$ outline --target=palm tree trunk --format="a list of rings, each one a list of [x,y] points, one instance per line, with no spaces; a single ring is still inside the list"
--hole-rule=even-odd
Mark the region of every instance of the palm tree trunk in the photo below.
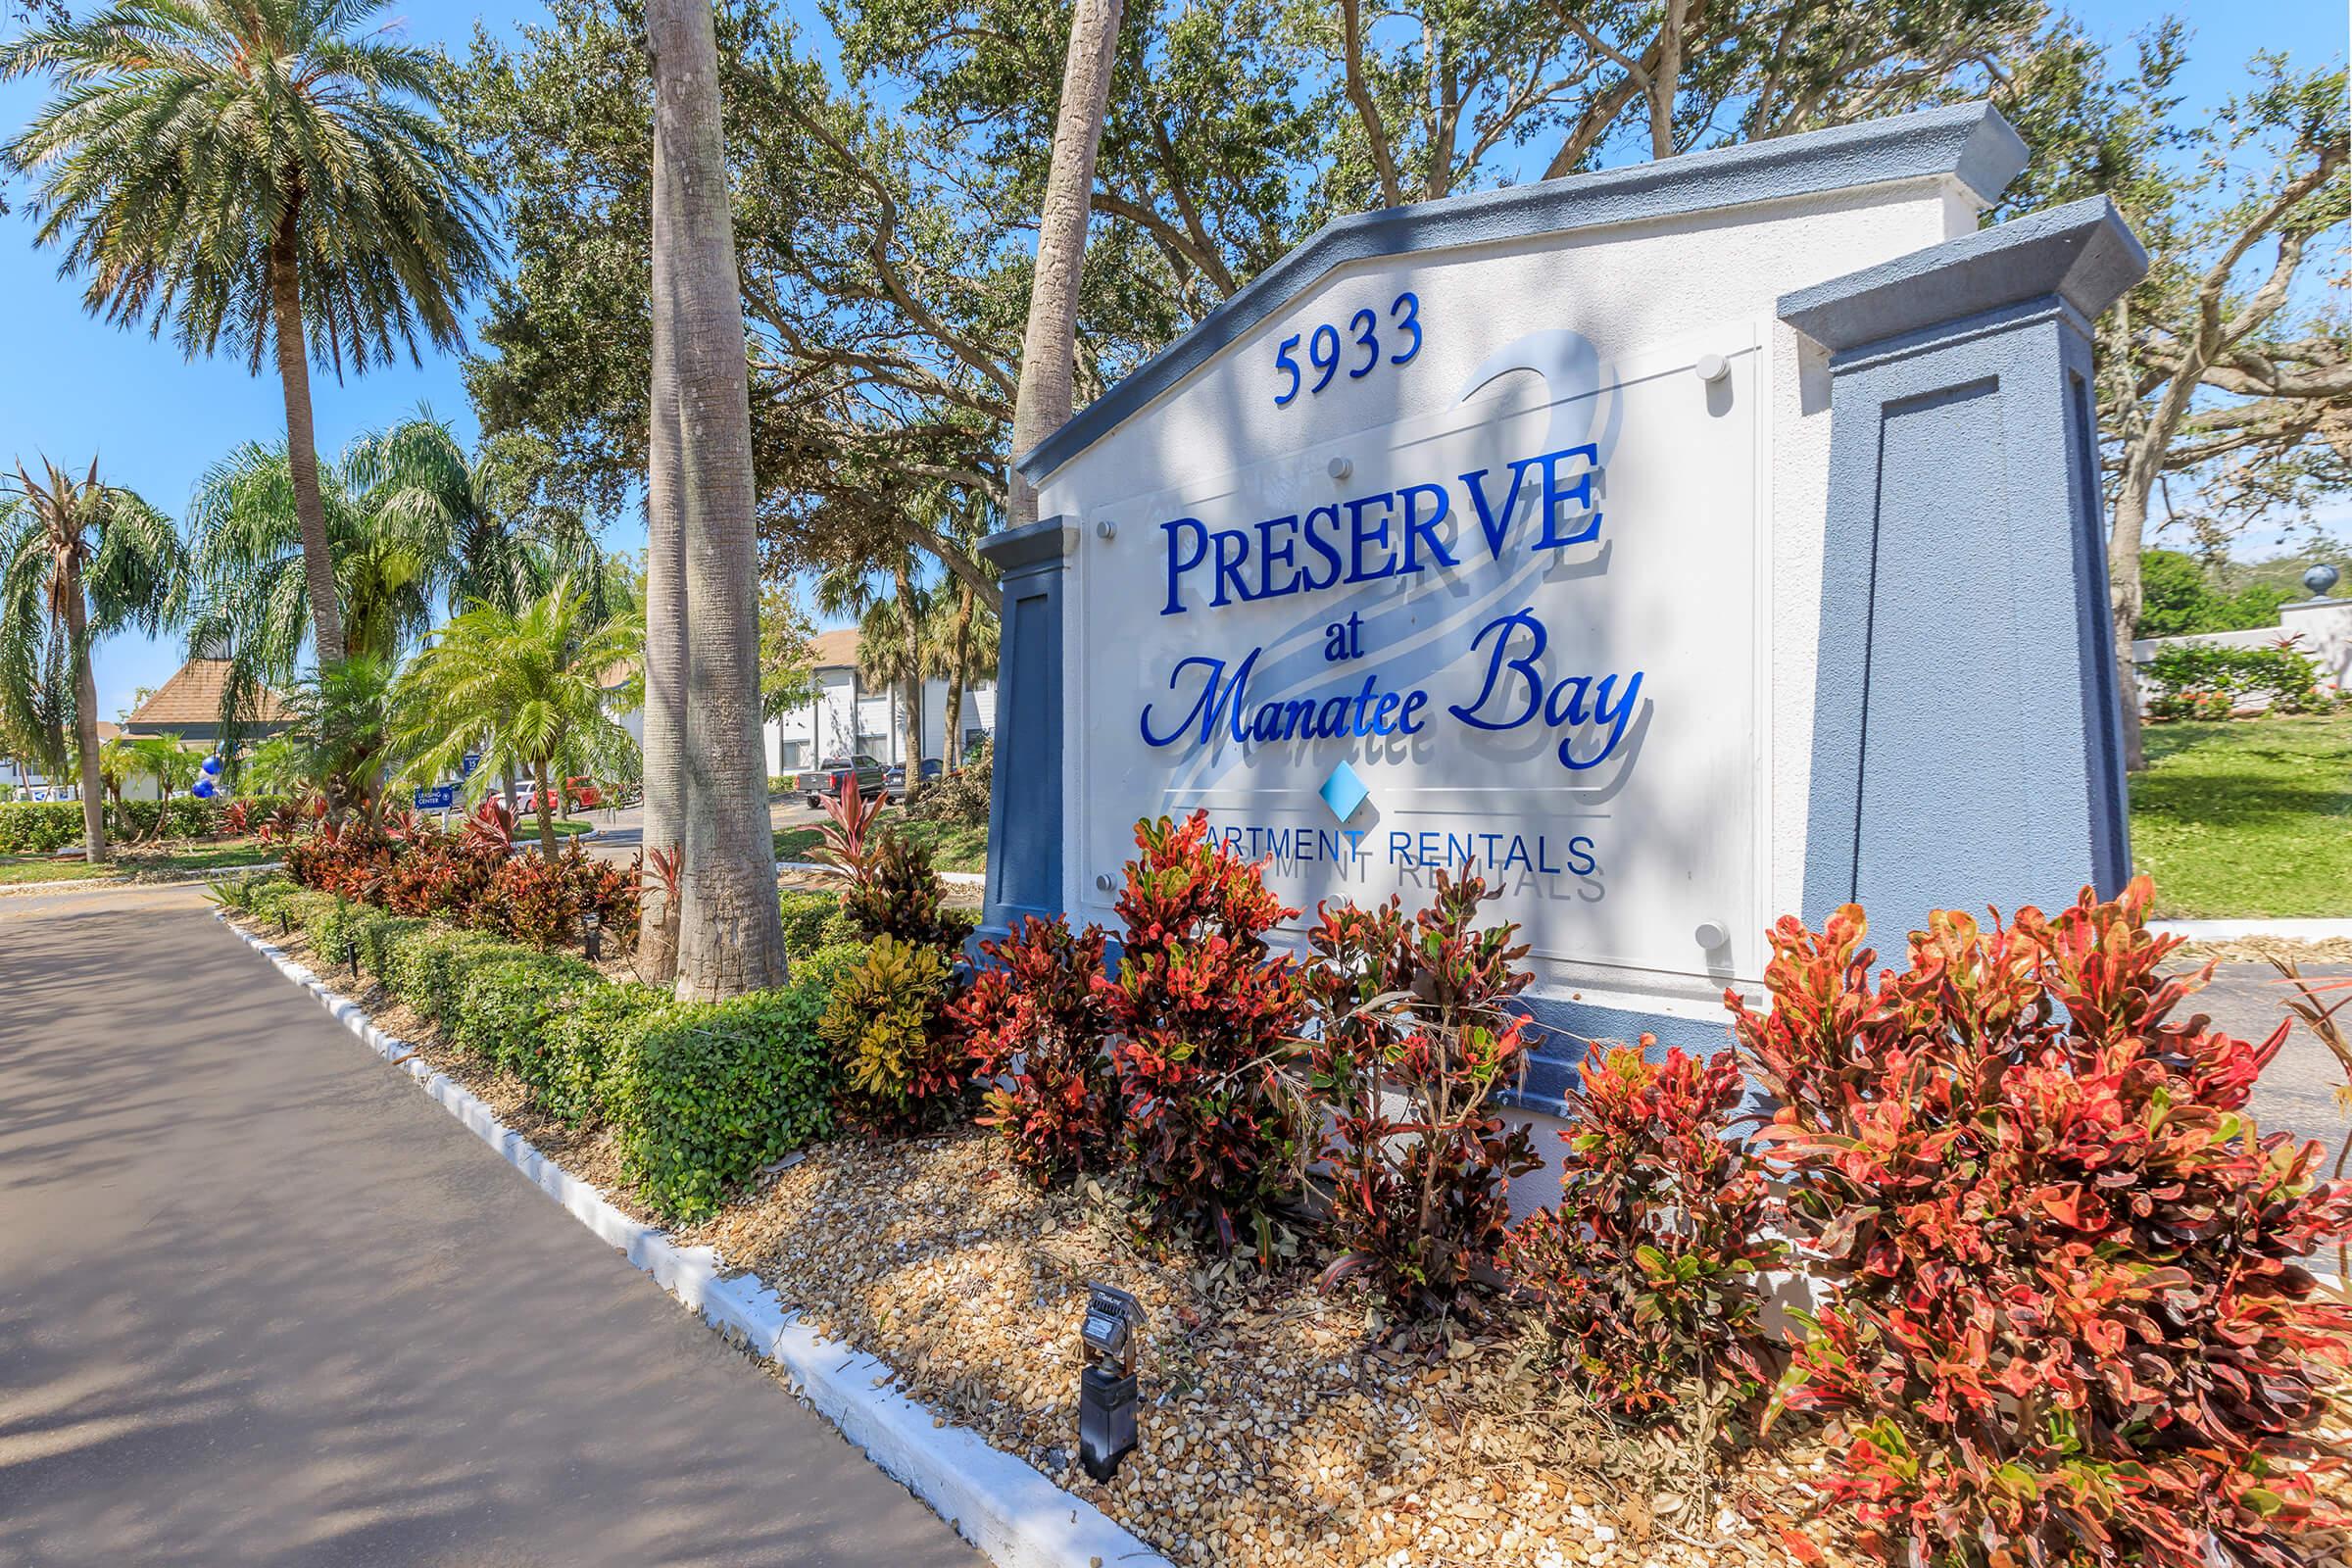
[[[1103,123],[1121,14],[1120,0],[1077,0],[1071,23],[1062,92],[1041,220],[1038,254],[1026,325],[1011,440],[1011,455],[1017,457],[1067,422],[1071,416],[1078,283],[1087,234],[1096,161]],[[1008,463],[1008,523],[1017,526],[1038,520],[1037,493]]]
[[[962,762],[961,710],[966,685],[966,666],[969,655],[969,634],[976,597],[970,587],[959,582],[956,587],[956,611],[953,621],[943,722],[943,778],[948,772],[960,771]]]
[[[74,662],[76,737],[78,753],[78,790],[82,807],[86,860],[95,863],[107,859],[103,796],[99,764],[94,672],[87,638],[87,619],[77,553],[68,552],[63,567],[65,607],[68,638]]]
[[[686,701],[683,713],[684,851],[675,993],[683,1000],[717,1000],[784,983],[786,970],[760,727],[758,584],[747,357],[717,78],[717,53],[710,0],[652,0],[646,14],[656,88],[653,309],[658,409],[665,398],[676,414],[651,430],[655,450],[666,445],[682,535]]]
[[[674,354],[668,333],[657,330],[651,348],[644,674],[640,855],[649,858],[682,851],[685,805],[683,738],[688,664],[683,518],[676,466],[681,445]],[[676,900],[662,878],[642,876],[638,968],[648,984],[668,984],[676,979],[683,881],[681,865]],[[658,150],[653,172],[653,248],[662,245],[674,177]],[[654,19],[648,14],[649,45]]]
[[[312,405],[307,365],[307,345],[297,268],[297,224],[301,199],[299,191],[289,196],[268,258],[278,362],[287,418],[289,467],[303,551],[306,585],[311,604],[316,654],[320,667],[340,662],[346,655],[332,557],[326,532],[318,474]]]
[[[556,760],[552,753],[540,758],[537,762],[540,775],[540,786],[534,793],[535,813],[540,847],[544,859],[552,866],[559,858],[553,809],[550,803],[550,784]]]

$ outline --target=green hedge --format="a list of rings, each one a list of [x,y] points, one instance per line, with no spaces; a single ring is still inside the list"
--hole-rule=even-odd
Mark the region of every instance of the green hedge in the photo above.
[[[558,1077],[551,1054],[549,1031],[552,1022],[574,993],[605,983],[592,967],[578,960],[545,954],[501,952],[478,962],[461,965],[462,981],[456,988],[454,1040],[459,1046],[540,1092]]]
[[[551,1113],[574,1124],[614,1119],[616,1112],[607,1100],[616,1086],[610,1065],[621,1055],[623,1047],[643,1034],[657,1012],[678,1005],[665,991],[640,984],[624,983],[584,987],[571,994],[547,1023],[542,1041],[549,1059],[546,1082],[540,1089],[541,1102]]]
[[[2245,648],[2184,643],[2161,650],[2151,659],[2146,674],[2154,690],[2149,700],[2150,713],[2159,718],[2228,718],[2236,707],[2260,698],[2276,711],[2304,711],[2321,705],[2318,669],[2312,658],[2294,649],[2279,646]]]
[[[826,944],[828,925],[847,930],[847,918],[842,909],[841,897],[836,893],[812,891],[786,890],[779,893],[779,906],[787,954],[796,956]]]
[[[645,1027],[621,1039],[602,1096],[613,1114],[625,1169],[641,1200],[671,1220],[694,1221],[714,1212],[728,1190],[753,1176],[759,1168],[830,1130],[834,1074],[829,1051],[815,1031],[828,997],[819,985],[803,984],[715,1004],[675,1005],[648,1014]]]
[[[81,844],[83,829],[80,802],[0,803],[0,854],[50,854]],[[221,803],[182,795],[169,803],[170,819],[165,838],[194,838],[220,833]],[[111,805],[107,811],[108,830],[111,836],[132,838],[152,835],[164,802],[132,801]],[[283,801],[284,797],[247,797],[256,823]]]
[[[714,1210],[724,1194],[766,1163],[829,1130],[834,1072],[816,1027],[836,979],[863,956],[863,944],[820,945],[794,957],[792,986],[720,1004],[681,1004],[650,986],[609,983],[591,966],[423,918],[398,916],[273,878],[239,885],[240,906],[268,926],[283,920],[305,932],[321,970],[345,970],[354,958],[396,999],[431,1021],[444,1038],[530,1087],[535,1103],[569,1122],[611,1122],[630,1178],[645,1202],[674,1221],[701,1218]]]

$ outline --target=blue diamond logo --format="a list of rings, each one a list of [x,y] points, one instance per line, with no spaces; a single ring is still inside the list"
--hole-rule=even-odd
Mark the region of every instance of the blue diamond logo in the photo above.
[[[1348,762],[1343,760],[1337,764],[1320,789],[1320,797],[1343,824],[1353,815],[1368,796],[1368,790]]]

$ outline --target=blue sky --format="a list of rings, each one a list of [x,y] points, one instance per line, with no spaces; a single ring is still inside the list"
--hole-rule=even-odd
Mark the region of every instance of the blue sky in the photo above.
[[[242,441],[282,436],[284,408],[274,374],[249,375],[239,360],[187,363],[172,342],[105,325],[82,313],[77,283],[57,277],[53,253],[34,252],[20,201],[18,212],[0,220],[0,298],[9,302],[5,376],[0,376],[0,462],[48,456],[71,467],[98,456],[104,474],[177,515],[205,467]],[[2212,107],[2237,87],[2245,58],[2260,49],[2283,50],[2298,61],[2314,63],[2345,53],[2345,12],[2339,0],[2189,0],[2173,8],[2195,28],[2193,63],[2182,85],[2191,104]],[[339,384],[321,374],[313,385],[319,449],[334,453],[351,436],[426,404],[470,440],[476,430],[455,356],[438,356],[416,368],[405,365]],[[537,0],[418,0],[390,10],[415,39],[460,50],[478,22],[503,34],[545,13]],[[178,642],[123,637],[100,648],[96,668],[101,715],[112,718],[140,687],[160,684],[180,662]],[[2104,42],[2122,44],[2160,12],[2126,0],[2091,0],[2071,7]],[[40,101],[37,83],[0,84],[0,125],[13,134]],[[807,0],[793,0],[812,36],[825,30]],[[642,542],[642,531],[625,526],[611,542],[626,548]]]

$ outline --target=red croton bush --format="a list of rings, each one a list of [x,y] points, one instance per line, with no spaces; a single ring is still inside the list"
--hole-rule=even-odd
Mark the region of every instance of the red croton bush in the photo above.
[[[320,821],[314,833],[288,840],[284,854],[288,874],[299,884],[406,915],[439,915],[545,950],[576,939],[583,914],[594,912],[616,945],[632,940],[638,920],[640,889],[637,874],[589,856],[574,841],[552,863],[535,850],[515,857],[512,817],[500,801],[486,801],[459,834],[446,834],[412,812],[395,812],[377,827],[355,815],[339,823]]]
[[[1519,1079],[1530,1047],[1525,1017],[1504,1007],[1534,977],[1513,967],[1527,953],[1511,923],[1473,930],[1479,907],[1493,896],[1475,875],[1453,880],[1441,870],[1431,906],[1408,916],[1396,897],[1376,908],[1324,905],[1308,937],[1312,957],[1301,972],[1319,1029],[1308,1053],[1310,1082],[1330,1110],[1331,1239],[1342,1254],[1325,1281],[1361,1273],[1399,1318],[1440,1322],[1474,1305],[1473,1290],[1496,1260],[1509,1220],[1508,1182],[1539,1165],[1527,1127],[1508,1127],[1494,1110],[1494,1096]]]
[[[1636,1415],[1692,1402],[1702,1408],[1752,1395],[1769,1380],[1760,1358],[1763,1272],[1778,1261],[1783,1248],[1771,1235],[1772,1205],[1767,1181],[1731,1128],[1742,1100],[1743,1073],[1730,1050],[1704,1061],[1672,1048],[1654,1060],[1646,1035],[1638,1047],[1594,1043],[1566,1102],[1571,1125],[1561,1133],[1560,1202],[1524,1220],[1512,1235],[1504,1261],[1564,1348],[1563,1370],[1615,1410]]]
[[[2338,1461],[2312,1455],[2325,1386],[2352,1359],[2352,1310],[2320,1291],[2298,1259],[2352,1228],[2352,1193],[2319,1179],[2319,1148],[2258,1133],[2243,1111],[2252,1085],[2285,1040],[2286,1024],[2260,1045],[2226,1037],[2180,1006],[2205,978],[2161,973],[2174,942],[2143,929],[2151,894],[2144,878],[2112,906],[2084,899],[2052,920],[2030,908],[1986,930],[1965,914],[1939,913],[1911,942],[1907,967],[1872,974],[1862,910],[1842,907],[1818,934],[1786,919],[1772,931],[1768,1011],[1732,1003],[1739,1037],[1781,1108],[1762,1136],[1788,1178],[1793,1227],[1830,1291],[1776,1396],[1779,1406],[1825,1414],[1838,1453],[1823,1484],[1891,1549],[1928,1561],[2276,1565],[2303,1561],[2296,1536],[2334,1517],[2314,1483]]]
[[[1115,1095],[1105,1053],[1108,1013],[1097,984],[1103,970],[1106,934],[1095,924],[1074,935],[1065,922],[1026,918],[1007,940],[980,944],[985,962],[967,993],[948,1010],[987,1090],[979,1122],[998,1131],[1014,1161],[1046,1186],[1099,1163],[1116,1123]]]
[[[1298,1191],[1303,1113],[1281,1074],[1299,1034],[1301,991],[1293,963],[1270,949],[1265,933],[1295,914],[1266,888],[1259,871],[1212,834],[1203,812],[1179,825],[1164,817],[1137,824],[1138,851],[1115,906],[1124,925],[1124,951],[1117,978],[1097,981],[1116,1039],[1111,1057],[1125,1108],[1124,1147],[1157,1225],[1192,1229],[1227,1251],[1248,1232],[1262,1258],[1275,1252],[1281,1213]]]

